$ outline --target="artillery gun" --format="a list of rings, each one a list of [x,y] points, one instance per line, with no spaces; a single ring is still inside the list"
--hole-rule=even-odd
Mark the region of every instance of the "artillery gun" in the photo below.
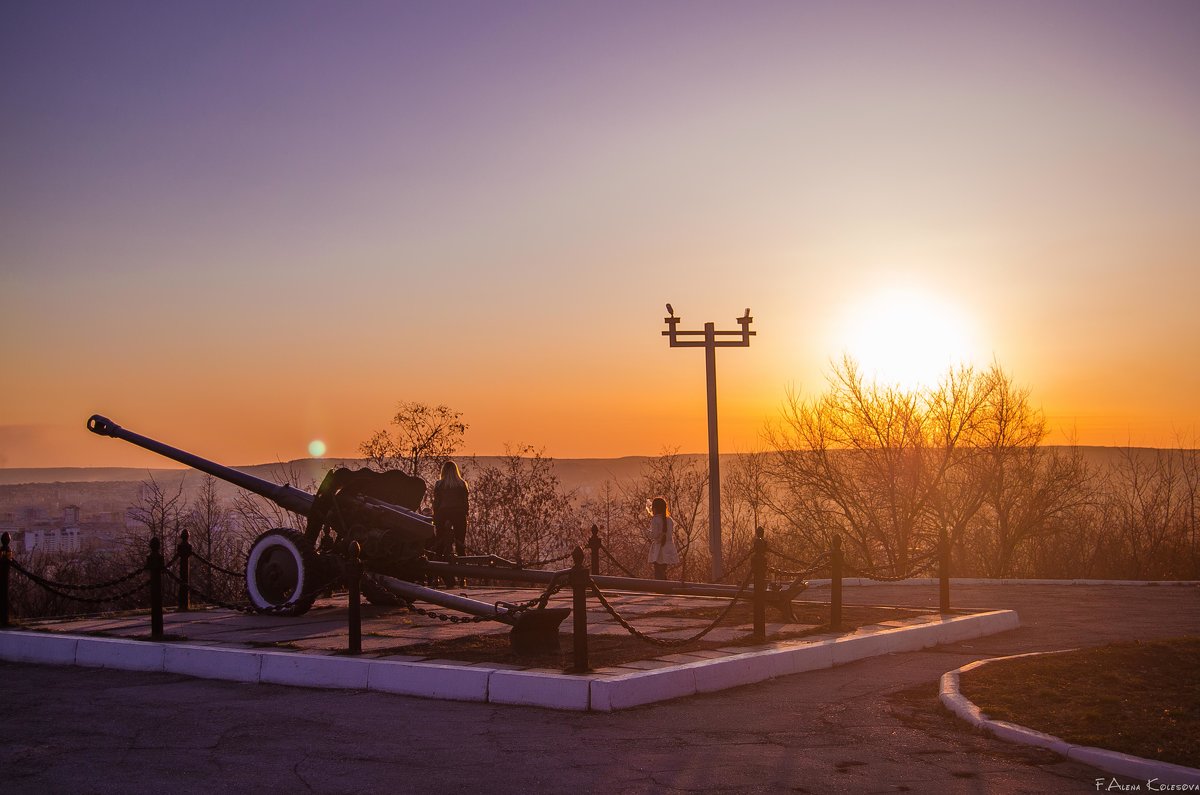
[[[247,596],[257,609],[283,615],[301,615],[309,609],[320,592],[342,581],[352,545],[358,543],[363,570],[362,593],[374,604],[393,604],[418,600],[511,625],[513,646],[520,652],[558,647],[558,626],[571,611],[568,607],[548,608],[545,601],[569,572],[526,569],[490,554],[448,561],[428,560],[426,549],[436,533],[431,519],[417,511],[427,488],[423,480],[398,471],[379,472],[341,468],[329,470],[315,494],[252,476],[127,430],[103,416],[92,415],[86,426],[96,434],[122,439],[248,490],[305,519],[305,529],[274,528],[259,535],[247,555],[245,574]],[[420,579],[466,577],[536,584],[547,588],[540,598],[525,604],[487,603],[416,584]],[[645,593],[737,598],[743,588],[729,585],[591,575],[591,586]],[[790,583],[766,583],[766,602],[781,612],[785,620],[793,620],[791,602],[808,584],[798,578]]]
[[[418,585],[415,581],[431,574],[425,551],[436,533],[431,518],[417,511],[427,489],[424,480],[399,471],[335,468],[328,472],[314,495],[287,484],[278,484],[222,465],[133,432],[98,414],[87,420],[87,428],[94,433],[126,441],[236,485],[306,519],[304,529],[274,528],[259,535],[248,552],[245,571],[247,597],[256,608],[283,615],[299,615],[308,611],[319,593],[341,581],[352,544],[358,542],[363,569],[362,592],[373,603],[396,604],[401,600],[420,600],[512,625],[514,645],[530,648],[557,644],[557,627],[570,611],[567,607],[534,609],[502,603],[489,604]]]

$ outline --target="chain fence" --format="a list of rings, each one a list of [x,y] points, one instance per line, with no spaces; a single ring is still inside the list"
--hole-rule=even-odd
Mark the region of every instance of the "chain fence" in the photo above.
[[[126,574],[108,581],[92,584],[76,584],[57,582],[42,577],[26,569],[14,560],[11,564],[11,568],[42,587],[49,589],[60,589],[66,591],[78,591],[101,590],[122,584],[142,574],[147,570],[145,566],[135,569]]]
[[[212,570],[233,578],[242,578],[246,575],[244,571],[239,572],[228,569],[212,561],[193,549],[190,554],[190,558],[198,561]]]
[[[606,546],[601,546],[600,549],[603,553],[608,561],[612,563],[620,571],[627,576],[635,579],[638,576],[632,572],[613,556]]]
[[[737,591],[723,610],[710,624],[695,634],[686,638],[670,639],[655,637],[637,629],[619,613],[595,584],[589,580],[590,591],[594,594],[607,613],[621,626],[632,635],[643,641],[664,647],[683,646],[697,641],[711,632],[725,619],[742,596],[749,585],[753,577],[752,573],[747,575]]]
[[[531,599],[518,603],[512,603],[500,601],[493,603],[498,617],[503,608],[508,616],[514,616],[522,612],[533,609],[544,609],[550,598],[561,590],[570,570],[566,570],[556,574],[556,576],[542,593]],[[399,607],[407,611],[438,620],[455,624],[476,623],[498,620],[497,617],[485,616],[466,616],[443,613],[425,608],[417,607],[413,601],[399,596]]]
[[[248,602],[234,602],[212,595],[190,581],[185,586],[190,594],[209,604],[249,615],[289,615],[313,594],[320,593],[337,584],[340,578],[335,576],[323,584],[294,597],[285,603],[266,607],[260,607]],[[184,584],[175,571],[168,568],[163,571],[177,587],[184,588]]]
[[[898,582],[916,577],[920,573],[925,572],[930,564],[936,560],[939,552],[935,549],[910,562],[909,570],[899,575],[890,575],[881,573],[882,567],[877,566],[866,569],[861,569],[848,564],[844,564],[846,572],[854,576],[881,582]]]
[[[371,579],[373,585],[391,593],[400,609],[438,621],[456,624],[473,624],[516,617],[525,611],[546,608],[550,599],[570,583],[578,606],[594,595],[607,615],[634,638],[664,648],[680,647],[697,642],[723,624],[738,603],[748,601],[747,592],[757,573],[791,579],[785,595],[817,571],[831,569],[837,587],[830,605],[832,627],[838,628],[841,614],[840,582],[843,573],[882,582],[896,582],[914,577],[940,559],[938,548],[910,560],[906,573],[889,575],[881,565],[861,568],[843,563],[837,537],[832,552],[822,553],[808,563],[767,547],[759,530],[759,541],[725,572],[728,578],[762,555],[732,591],[721,596],[730,599],[713,621],[684,638],[663,638],[639,629],[614,606],[584,564],[557,571],[538,595],[521,602],[493,601],[494,615],[470,615],[418,607],[414,600],[388,588],[369,572],[357,574]],[[213,583],[211,575],[206,589],[195,582],[187,564],[193,559],[212,571],[240,581],[246,574],[220,565],[182,543],[170,560],[164,561],[155,538],[145,564],[122,575],[91,584],[61,582],[38,574],[12,560],[5,543],[6,568],[57,597],[89,604],[109,604],[133,598],[149,587],[153,599],[152,614],[158,614],[153,635],[161,637],[162,578],[175,587],[181,609],[186,609],[189,595],[217,607],[251,615],[294,615],[311,605],[314,595],[326,592],[345,580],[347,565],[318,566],[327,575],[322,583],[291,596],[286,603],[264,607],[223,598],[211,592]],[[755,587],[755,635],[763,634],[761,610],[771,589],[778,589],[778,584],[762,589]],[[591,546],[594,555],[602,551],[610,563],[629,577],[637,579],[603,544]],[[577,546],[559,556],[524,564],[528,567],[551,565],[574,556]],[[943,611],[948,610],[948,573],[941,570]],[[351,603],[352,638],[358,630],[357,606]],[[789,569],[768,564],[768,557],[802,567]],[[586,620],[579,631],[586,639]],[[349,562],[352,573],[358,565],[355,560]],[[359,651],[352,640],[352,651]],[[179,573],[173,567],[180,562]]]
[[[753,547],[741,558],[737,562],[726,568],[722,576],[718,581],[721,582],[726,582],[732,579],[733,575],[737,572],[751,560],[753,556]]]
[[[122,601],[147,588],[149,584],[146,579],[126,591],[94,597],[84,596],[77,592],[104,590],[129,581],[147,572],[145,567],[133,571],[126,575],[107,582],[87,585],[61,583],[48,580],[26,569],[14,560],[10,565],[10,570],[18,573],[48,592],[60,597],[86,604],[108,604]]]
[[[523,563],[518,559],[518,568],[536,568],[554,563],[562,562],[570,558],[574,550],[573,546],[564,553],[555,557],[537,561]]]
[[[768,573],[794,581],[805,579],[830,566],[832,555],[828,553],[823,553],[805,568],[800,570],[790,570],[782,569],[772,566],[768,566]],[[771,552],[778,557],[782,557],[786,560],[805,565],[800,561]]]

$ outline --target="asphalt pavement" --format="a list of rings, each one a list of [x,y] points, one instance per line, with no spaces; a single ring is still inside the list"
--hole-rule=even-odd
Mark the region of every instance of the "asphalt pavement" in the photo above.
[[[613,713],[571,713],[532,708],[429,700],[366,692],[318,690],[197,680],[175,675],[0,663],[0,788],[9,792],[97,793],[226,792],[284,793],[797,792],[1094,792],[1112,777],[1040,750],[1007,744],[975,732],[942,709],[937,699],[938,676],[977,658],[1200,633],[1200,589],[1193,586],[990,586],[957,587],[954,606],[1017,608],[1023,623],[1019,630],[930,650],[890,655],[721,692]],[[882,604],[936,603],[934,589],[908,585],[847,589],[847,602]]]

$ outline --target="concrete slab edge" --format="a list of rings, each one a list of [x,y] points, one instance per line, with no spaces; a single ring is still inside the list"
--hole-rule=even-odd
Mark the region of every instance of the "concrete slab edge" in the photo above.
[[[1109,773],[1147,781],[1154,781],[1166,784],[1184,784],[1200,786],[1200,769],[1137,757],[1106,749],[1072,744],[1057,737],[1015,724],[991,719],[960,692],[960,675],[989,663],[1045,654],[1063,653],[1069,649],[1050,652],[1038,652],[979,660],[946,673],[941,677],[939,697],[943,705],[957,716],[976,727],[1008,742],[1044,748],[1067,758],[1087,764]]]
[[[1200,587],[1200,580],[1170,581],[1150,581],[1083,579],[1004,579],[982,578],[952,578],[949,580],[952,586],[1044,585],[1057,586],[1133,586]],[[880,581],[867,578],[843,578],[843,587],[862,587],[895,585],[910,586],[920,586],[937,585],[940,581],[936,578],[915,578],[893,581]],[[828,587],[831,582],[828,578],[807,580],[809,587]]]
[[[835,666],[879,655],[910,651],[1006,631],[1020,626],[1016,610],[997,610],[971,615],[941,617],[931,622],[870,633],[854,634],[807,644],[735,655],[659,669],[594,679],[591,685],[591,710],[611,711],[764,681],[785,675]]]
[[[1015,611],[1001,610],[969,615],[940,617],[925,623],[704,660],[659,669],[612,676],[595,676],[495,669],[477,665],[457,665],[246,649],[224,649],[212,646],[75,636],[23,631],[0,631],[0,659],[18,662],[84,666],[175,673],[199,678],[308,687],[365,690],[439,699],[514,704],[575,711],[614,711],[835,666],[878,655],[909,651],[1005,631],[1020,625]]]

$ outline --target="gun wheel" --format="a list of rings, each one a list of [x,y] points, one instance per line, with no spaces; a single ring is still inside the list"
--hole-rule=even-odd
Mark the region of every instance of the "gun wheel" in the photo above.
[[[287,528],[277,528],[264,533],[255,540],[248,557],[246,567],[246,589],[251,603],[259,609],[276,611],[285,615],[301,615],[309,610],[317,594],[318,584],[313,580],[317,569],[315,552],[302,533]]]

